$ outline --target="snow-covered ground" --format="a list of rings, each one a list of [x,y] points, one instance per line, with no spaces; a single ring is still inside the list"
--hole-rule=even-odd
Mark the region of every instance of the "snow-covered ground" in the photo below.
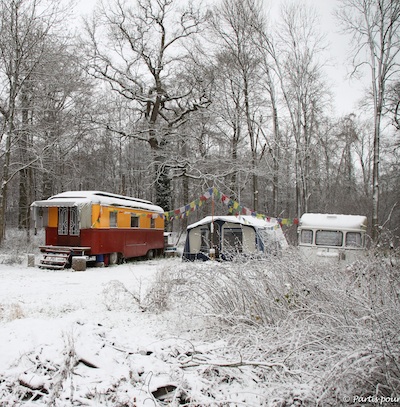
[[[185,263],[179,258],[134,261],[113,267],[89,268],[84,272],[42,270],[16,261],[12,254],[0,259],[0,407],[33,406],[180,406],[305,406],[368,405],[359,401],[378,395],[394,401],[400,387],[400,339],[398,332],[400,301],[400,273],[398,267],[375,258],[345,270],[334,267],[320,267],[300,262],[292,252],[282,259],[274,258],[264,261]]]
[[[207,341],[203,334],[196,338],[202,320],[181,318],[179,311],[149,312],[143,304],[150,304],[146,295],[155,280],[160,278],[160,272],[173,271],[183,263],[179,258],[136,262],[105,268],[89,268],[83,272],[42,270],[36,267],[0,265],[0,406],[30,405],[147,406],[163,405],[163,393],[168,393],[169,405],[264,405],[265,398],[260,380],[244,365],[238,372],[239,379],[227,376],[220,378],[221,372],[211,366],[223,354],[225,343],[221,340]],[[231,363],[232,359],[228,357],[219,363]],[[233,362],[241,360],[235,355]]]

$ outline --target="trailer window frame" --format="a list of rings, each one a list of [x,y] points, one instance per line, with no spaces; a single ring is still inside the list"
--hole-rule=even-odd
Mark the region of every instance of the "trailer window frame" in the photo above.
[[[69,208],[69,234],[72,236],[78,236],[79,234],[79,216],[78,207],[74,206],[73,206]]]
[[[140,226],[140,217],[135,213],[131,213],[130,223],[130,227],[133,228],[139,228]]]
[[[345,245],[346,247],[355,248],[361,248],[364,246],[363,241],[363,237],[361,233],[362,232],[351,231],[346,233],[345,240]]]
[[[109,224],[110,228],[117,228],[118,226],[118,215],[117,211],[110,211],[109,214]]]
[[[61,205],[58,209],[58,235],[63,236],[67,236],[68,234],[68,207],[61,207]]]
[[[321,229],[316,231],[315,238],[315,245],[318,246],[343,247],[343,231],[337,230],[331,230]]]
[[[302,229],[300,235],[300,240],[302,244],[312,245],[313,243],[314,231],[311,229]]]
[[[209,250],[211,246],[211,233],[209,229],[205,227],[201,227],[203,228],[200,228],[200,252],[207,253]]]

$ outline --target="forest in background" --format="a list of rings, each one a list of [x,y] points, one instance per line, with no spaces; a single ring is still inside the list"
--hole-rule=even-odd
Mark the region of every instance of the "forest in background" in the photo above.
[[[338,24],[352,39],[353,49],[349,67],[355,76],[369,79],[370,86],[354,113],[341,117],[334,112],[331,80],[325,72],[327,43],[316,12],[305,3],[289,2],[283,4],[277,22],[267,14],[262,0],[221,0],[213,6],[183,0],[111,0],[105,7],[99,3],[92,15],[81,21],[74,18],[70,8],[54,0],[0,0],[0,242],[5,236],[6,226],[30,230],[30,203],[67,190],[102,190],[151,200],[169,211],[187,204],[212,186],[248,208],[271,217],[296,218],[307,212],[319,212],[368,215],[373,240],[377,240],[383,230],[390,232],[391,244],[396,244],[400,219],[399,135],[400,74],[399,69],[400,3],[393,0],[341,0],[336,13]]]

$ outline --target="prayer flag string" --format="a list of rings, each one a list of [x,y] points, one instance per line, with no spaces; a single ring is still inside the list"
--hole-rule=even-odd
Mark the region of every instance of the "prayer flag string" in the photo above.
[[[208,189],[205,193],[195,200],[181,207],[174,210],[165,212],[161,215],[168,222],[178,219],[183,219],[188,217],[193,212],[197,210],[207,201],[212,198],[217,202],[219,201],[226,206],[231,214],[236,216],[243,215],[250,216],[268,221],[275,220],[281,225],[291,226],[291,225],[300,223],[297,218],[280,218],[270,217],[251,210],[244,206],[243,206],[238,202],[230,198],[226,195],[220,192],[216,187],[213,187]]]

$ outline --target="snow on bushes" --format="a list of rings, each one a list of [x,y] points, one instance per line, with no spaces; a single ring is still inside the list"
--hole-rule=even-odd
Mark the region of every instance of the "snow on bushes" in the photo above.
[[[301,401],[311,405],[337,405],[348,397],[375,395],[394,398],[400,394],[400,337],[398,328],[400,324],[400,269],[378,257],[372,257],[346,268],[335,263],[322,264],[305,262],[291,256],[266,261],[245,261],[241,263],[196,263],[189,267],[184,265],[171,276],[171,280],[179,282],[172,294],[175,303],[186,304],[181,310],[186,310],[188,314],[196,313],[214,321],[216,334],[228,341],[227,354],[239,353],[235,361],[252,361],[254,368],[258,362],[282,367],[263,373],[265,379],[274,387],[285,386],[289,383],[294,388],[308,389]]]

